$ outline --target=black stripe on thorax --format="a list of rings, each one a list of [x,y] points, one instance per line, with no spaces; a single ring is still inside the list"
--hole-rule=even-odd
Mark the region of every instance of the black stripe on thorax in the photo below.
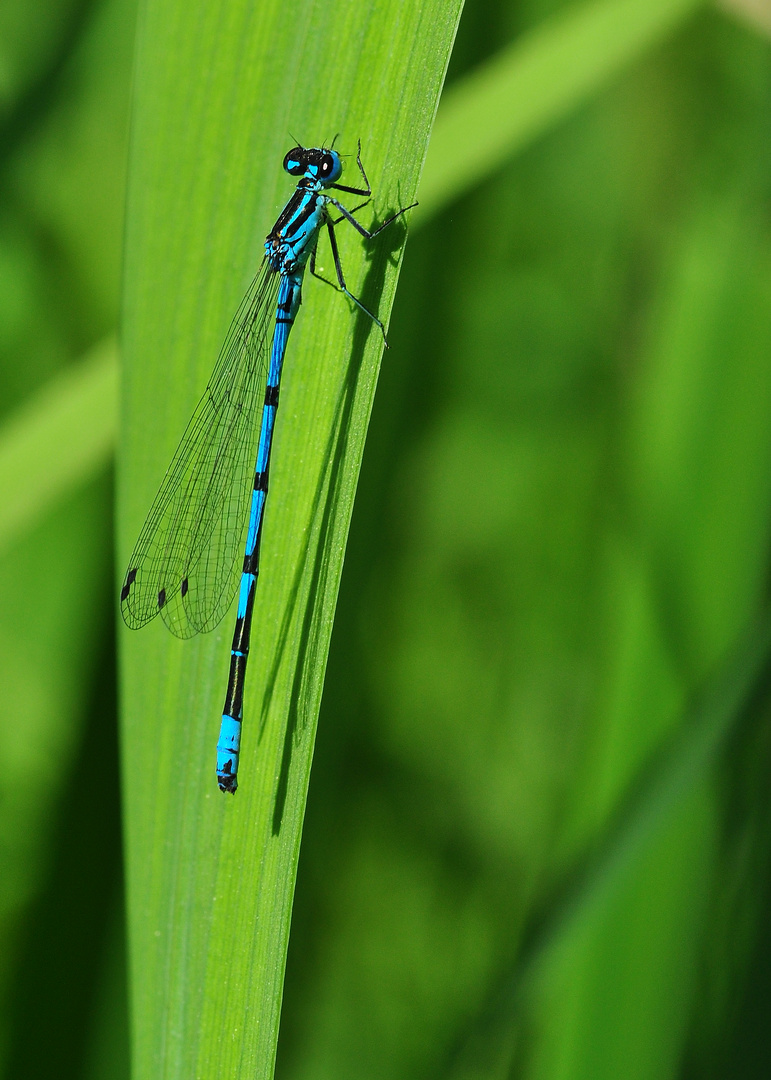
[[[297,189],[296,189],[285,206],[267,238],[268,240],[273,239],[279,239],[281,233],[297,212],[307,194]]]
[[[290,199],[275,225],[268,239],[278,239],[285,242],[292,240],[311,216],[315,213],[318,205],[318,192],[304,192],[297,189]]]

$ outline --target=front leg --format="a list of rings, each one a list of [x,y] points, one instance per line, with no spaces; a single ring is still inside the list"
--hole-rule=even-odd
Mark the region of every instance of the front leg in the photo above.
[[[370,185],[360,157],[361,145],[361,139],[358,140],[357,163],[366,186],[365,189],[360,189],[338,184],[337,183],[330,185],[334,188],[347,193],[366,196],[368,199],[372,193]]]
[[[364,208],[372,201],[368,198],[362,203],[350,210],[350,214],[355,214]],[[337,225],[344,219],[342,215],[336,219],[332,223],[333,225]]]
[[[326,196],[326,201],[336,207],[341,212],[341,217],[335,224],[344,217],[366,240],[371,240],[386,228],[404,213],[418,205],[417,202],[400,209],[374,230],[370,231],[358,222],[353,216],[353,211],[349,211],[337,200],[330,196]]]
[[[358,298],[353,295],[347,287],[344,276],[335,234],[333,221],[327,220],[327,227],[340,290],[362,311],[379,327],[383,336],[385,347],[389,348],[383,324],[369,309],[364,306]],[[356,225],[355,219],[351,218]]]

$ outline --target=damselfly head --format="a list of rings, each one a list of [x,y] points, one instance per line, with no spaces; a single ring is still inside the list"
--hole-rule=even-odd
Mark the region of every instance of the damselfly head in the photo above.
[[[333,183],[342,175],[343,166],[341,157],[335,150],[319,148],[305,148],[298,146],[288,152],[284,159],[283,168],[291,175],[297,177],[303,176],[312,181],[319,182],[325,186]]]

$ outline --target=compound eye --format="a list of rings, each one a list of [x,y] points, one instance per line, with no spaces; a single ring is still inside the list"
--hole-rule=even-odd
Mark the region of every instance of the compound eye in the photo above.
[[[324,154],[320,163],[319,171],[322,178],[327,178],[332,174],[335,168],[335,162],[333,157],[329,154]]]
[[[306,169],[305,152],[302,147],[295,147],[286,154],[283,164],[285,171],[293,176],[299,176],[303,175]]]

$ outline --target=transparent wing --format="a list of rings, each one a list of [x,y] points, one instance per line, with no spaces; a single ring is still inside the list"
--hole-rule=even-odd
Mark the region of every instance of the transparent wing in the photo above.
[[[160,613],[172,633],[183,638],[213,629],[225,614],[237,586],[252,487],[263,393],[274,324],[279,278],[264,261],[232,322],[212,376],[180,442],[132,554],[121,591],[121,608],[124,620],[130,628],[140,628]]]

